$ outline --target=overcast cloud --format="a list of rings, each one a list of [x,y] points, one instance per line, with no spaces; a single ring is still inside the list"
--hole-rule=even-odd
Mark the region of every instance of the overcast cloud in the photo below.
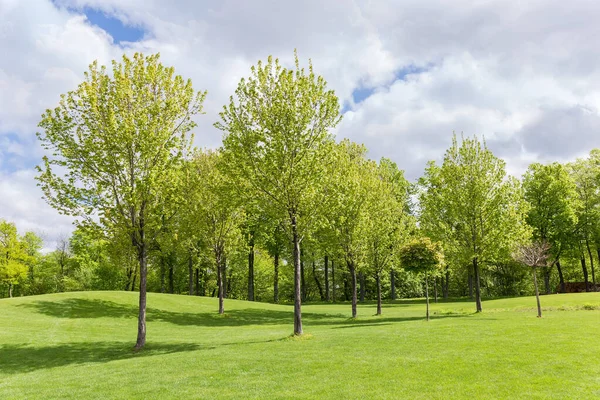
[[[372,158],[388,157],[397,162],[411,180],[419,177],[427,160],[441,158],[454,132],[486,137],[489,146],[507,162],[509,172],[519,176],[531,161],[572,160],[599,146],[598,131],[600,127],[600,52],[596,41],[600,34],[600,4],[596,1],[455,1],[311,0],[307,1],[81,0],[0,0],[0,217],[16,222],[20,230],[33,230],[44,235],[48,248],[59,235],[72,231],[71,221],[46,205],[36,184],[34,166],[39,163],[42,152],[34,135],[43,109],[56,106],[60,94],[76,87],[89,63],[96,59],[105,64],[127,52],[160,52],[164,63],[175,66],[178,73],[191,78],[197,90],[209,90],[204,115],[197,118],[196,145],[213,148],[220,144],[221,133],[212,127],[219,109],[233,92],[240,78],[247,75],[251,65],[271,54],[289,64],[296,47],[303,62],[311,57],[316,71],[325,77],[344,105],[344,118],[336,134],[366,144]]]

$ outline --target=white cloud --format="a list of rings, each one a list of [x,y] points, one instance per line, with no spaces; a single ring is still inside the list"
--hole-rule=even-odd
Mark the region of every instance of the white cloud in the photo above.
[[[83,0],[28,1],[0,0],[0,135],[11,134],[0,142],[0,171],[21,171],[2,174],[2,185],[10,194],[0,210],[0,217],[8,215],[4,207],[16,202],[15,198],[40,197],[34,186],[15,191],[27,176],[27,163],[36,163],[41,153],[33,135],[41,112],[57,103],[58,96],[76,85],[92,59],[105,64],[125,51],[161,52],[164,63],[176,66],[176,72],[192,79],[197,90],[209,90],[204,116],[198,116],[197,145],[217,147],[222,135],[212,127],[221,108],[252,64],[272,53],[289,65],[296,47],[303,62],[310,56],[317,72],[323,75],[349,109],[337,133],[368,145],[372,157],[386,156],[396,161],[414,179],[420,175],[427,160],[442,157],[453,131],[485,136],[490,147],[507,161],[509,172],[519,175],[532,160],[569,160],[599,145],[595,131],[600,125],[600,53],[594,40],[600,33],[597,17],[600,5],[592,1],[571,2],[567,8],[559,0],[515,2],[493,0],[484,2],[431,0],[376,1],[370,0],[281,2],[277,0],[241,1]],[[85,6],[103,10],[127,23],[142,27],[147,32],[142,41],[118,47],[107,33],[92,25],[80,14]],[[23,207],[11,208],[10,215],[28,226],[53,226],[50,208],[34,219]],[[351,101],[354,89],[373,88],[373,95],[356,105]],[[396,81],[397,72],[412,65],[424,70]]]

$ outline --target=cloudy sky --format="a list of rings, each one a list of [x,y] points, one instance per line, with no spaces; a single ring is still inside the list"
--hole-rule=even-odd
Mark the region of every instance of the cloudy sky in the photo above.
[[[222,135],[212,127],[219,110],[253,63],[272,54],[288,64],[296,47],[302,60],[312,58],[316,71],[325,77],[342,102],[344,117],[336,135],[367,144],[371,158],[390,157],[414,180],[420,175],[427,160],[441,158],[454,132],[485,137],[490,148],[507,162],[509,172],[519,176],[531,161],[572,160],[599,146],[600,108],[600,4],[594,0],[495,1],[359,0],[251,1],[237,0],[0,0],[0,217],[16,222],[20,231],[33,230],[44,236],[49,249],[56,238],[72,231],[71,221],[46,205],[33,178],[42,153],[35,134],[42,111],[57,104],[60,94],[76,87],[92,60],[105,64],[125,53],[140,51],[147,53],[160,52],[163,63],[175,66],[177,72],[192,79],[196,90],[209,90],[204,115],[198,118],[196,144],[206,147],[218,147]]]

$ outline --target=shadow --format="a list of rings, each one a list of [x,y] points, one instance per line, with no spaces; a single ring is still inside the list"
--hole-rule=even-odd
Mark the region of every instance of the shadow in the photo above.
[[[164,322],[182,326],[229,327],[252,325],[286,325],[291,323],[293,319],[293,309],[286,311],[255,308],[237,309],[226,311],[225,315],[221,315],[216,312],[203,313],[187,312],[175,312],[152,308],[147,308],[147,322]],[[64,318],[129,318],[136,319],[138,315],[137,306],[121,304],[104,300],[74,299],[67,299],[60,301],[39,301],[21,305],[21,307],[33,308],[36,312],[53,317]],[[327,325],[339,325],[376,324],[413,321],[422,319],[425,317],[390,317],[380,316],[353,320],[346,314],[326,314],[306,312],[302,313],[303,321],[306,325],[318,326]],[[468,317],[468,314],[443,314],[434,316],[435,318]]]
[[[332,327],[332,329],[339,329],[356,328],[361,327],[376,326],[380,327],[378,326],[393,325],[390,323],[366,323],[362,324],[350,324],[339,326]]]
[[[39,347],[24,345],[5,345],[0,347],[0,372],[9,374],[26,372],[75,364],[102,363],[118,360],[191,351],[215,348],[213,347],[202,347],[195,344],[179,343],[148,343],[142,351],[134,351],[132,343],[116,342],[83,342],[81,343],[70,343]]]

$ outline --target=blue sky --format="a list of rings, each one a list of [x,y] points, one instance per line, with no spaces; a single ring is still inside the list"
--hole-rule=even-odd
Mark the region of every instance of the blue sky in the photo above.
[[[139,26],[126,25],[117,18],[97,9],[89,8],[84,8],[83,12],[86,16],[90,23],[102,29],[112,36],[115,43],[120,44],[123,42],[135,42],[141,40],[145,33],[144,29]]]

